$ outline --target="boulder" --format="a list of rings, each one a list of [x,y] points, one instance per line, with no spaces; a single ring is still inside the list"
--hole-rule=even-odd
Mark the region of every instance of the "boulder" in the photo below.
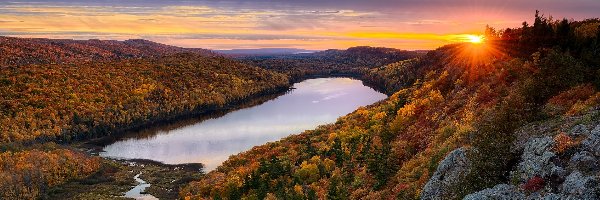
[[[456,195],[453,189],[455,189],[457,184],[463,181],[463,180],[470,171],[470,164],[466,155],[466,149],[462,148],[459,148],[454,150],[445,157],[439,164],[435,172],[429,181],[425,185],[421,194],[421,199],[425,200],[440,199],[452,199]]]
[[[526,195],[522,192],[518,190],[515,186],[504,184],[499,184],[492,188],[490,188],[474,193],[465,196],[463,200],[510,200],[525,199]]]
[[[492,199],[496,200],[509,199],[525,199],[532,200],[536,199],[553,200],[571,199],[576,200],[582,199],[585,200],[600,199],[600,156],[600,125],[596,125],[590,132],[589,126],[583,125],[576,125],[566,134],[575,138],[585,138],[581,143],[580,147],[573,149],[577,151],[566,154],[557,155],[553,152],[554,140],[552,137],[539,137],[529,138],[526,142],[522,142],[522,151],[521,160],[518,164],[515,170],[511,172],[513,178],[518,178],[521,184],[537,176],[543,178],[548,181],[546,187],[539,190],[527,192],[518,186],[503,184],[474,193],[467,195],[464,199],[470,200],[479,199]],[[569,162],[564,162],[567,158]]]
[[[568,198],[565,199],[586,199],[584,200],[600,199],[600,185],[598,181],[597,177],[591,176],[587,176],[578,171],[574,171],[568,176],[561,186],[560,189],[561,194],[566,195]]]
[[[568,175],[568,171],[566,170],[562,167],[558,166],[554,166],[551,170],[550,172],[550,176],[555,178],[556,179],[564,180],[564,178]]]
[[[551,151],[554,144],[554,140],[550,137],[542,137],[540,138],[535,138],[529,139],[525,146],[523,153],[521,157],[521,161],[518,165],[517,172],[513,175],[517,175],[520,180],[524,182],[536,176],[542,177],[542,178],[550,176],[556,167],[551,160],[557,155]]]
[[[590,132],[586,126],[582,124],[579,124],[575,126],[566,134],[573,137],[575,137],[583,135],[589,135],[590,133]]]
[[[590,152],[586,151],[582,151],[574,154],[571,158],[569,164],[574,167],[573,168],[583,171],[593,171],[598,170],[599,166],[599,162]]]
[[[599,156],[600,158],[600,125],[597,125],[590,133],[588,137],[582,142],[582,145],[583,149],[591,153],[596,156]]]
[[[567,199],[567,197],[561,194],[549,193],[536,193],[527,197],[527,200],[562,200]]]

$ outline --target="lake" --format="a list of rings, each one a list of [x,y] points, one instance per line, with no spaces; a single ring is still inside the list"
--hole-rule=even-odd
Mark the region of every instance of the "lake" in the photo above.
[[[104,157],[123,159],[147,159],[162,162],[168,164],[201,163],[205,165],[205,170],[210,171],[217,167],[230,156],[250,149],[255,146],[279,140],[291,134],[298,134],[305,130],[313,129],[320,125],[336,122],[338,117],[348,114],[361,106],[370,105],[387,97],[386,95],[364,85],[362,81],[349,78],[317,78],[303,81],[293,85],[294,89],[285,94],[256,106],[234,111],[218,117],[186,123],[179,125],[168,125],[147,130],[144,137],[134,136],[121,138],[115,142],[104,147],[100,155]]]

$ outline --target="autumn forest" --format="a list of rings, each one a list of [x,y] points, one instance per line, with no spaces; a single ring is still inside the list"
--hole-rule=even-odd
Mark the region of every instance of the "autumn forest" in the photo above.
[[[600,51],[600,18],[558,19],[536,10],[519,27],[482,26],[482,35],[441,45],[433,50],[403,50],[396,48],[359,45],[352,47],[291,54],[263,54],[230,55],[204,48],[191,48],[139,39],[120,40],[104,39],[49,39],[8,35],[0,37],[0,199],[375,199],[600,199]],[[125,159],[100,156],[107,144],[129,141],[133,138],[169,138],[167,128],[182,121],[197,126],[242,110],[254,108],[295,92],[297,84],[309,79],[342,77],[360,81],[363,85],[387,96],[375,103],[354,108],[352,112],[339,116],[336,120],[237,152],[213,169],[196,162],[165,163],[150,159]],[[126,195],[141,184],[138,177],[149,184],[137,198]],[[145,135],[137,133],[154,128],[158,131]],[[0,12],[0,35],[4,32]],[[290,116],[273,115],[271,120]],[[319,100],[328,100],[337,96],[328,96]],[[184,146],[180,140],[171,144]],[[258,130],[281,128],[274,126]],[[200,132],[193,137],[204,137]]]

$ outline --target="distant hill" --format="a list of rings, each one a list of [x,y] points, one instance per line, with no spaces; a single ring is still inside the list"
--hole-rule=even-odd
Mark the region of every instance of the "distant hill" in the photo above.
[[[216,52],[236,57],[241,56],[250,56],[255,55],[253,56],[264,55],[282,55],[293,54],[312,53],[317,52],[316,50],[312,50],[293,48],[262,48],[258,49],[242,49],[220,50],[213,50]]]
[[[140,39],[134,39],[122,41],[110,40],[98,40],[94,39],[90,40],[52,39],[32,38],[26,38],[4,37],[0,36],[0,66],[17,66],[31,64],[53,64],[80,62],[87,62],[105,60],[111,60],[129,58],[144,58],[157,57],[181,53],[193,53],[205,56],[212,56],[219,55],[210,50],[197,48],[182,48]]]
[[[364,70],[378,67],[400,61],[417,57],[426,53],[426,51],[409,51],[390,48],[376,47],[360,46],[341,50],[333,49],[311,53],[307,53],[280,55],[253,55],[238,57],[238,59],[253,65],[283,73],[289,74],[294,79],[315,75],[329,75],[342,74],[359,76],[363,74]]]

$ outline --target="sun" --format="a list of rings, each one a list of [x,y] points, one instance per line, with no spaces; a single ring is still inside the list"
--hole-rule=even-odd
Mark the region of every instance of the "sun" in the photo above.
[[[484,37],[480,35],[467,35],[466,37],[466,41],[471,43],[478,44],[483,42],[484,41]]]

